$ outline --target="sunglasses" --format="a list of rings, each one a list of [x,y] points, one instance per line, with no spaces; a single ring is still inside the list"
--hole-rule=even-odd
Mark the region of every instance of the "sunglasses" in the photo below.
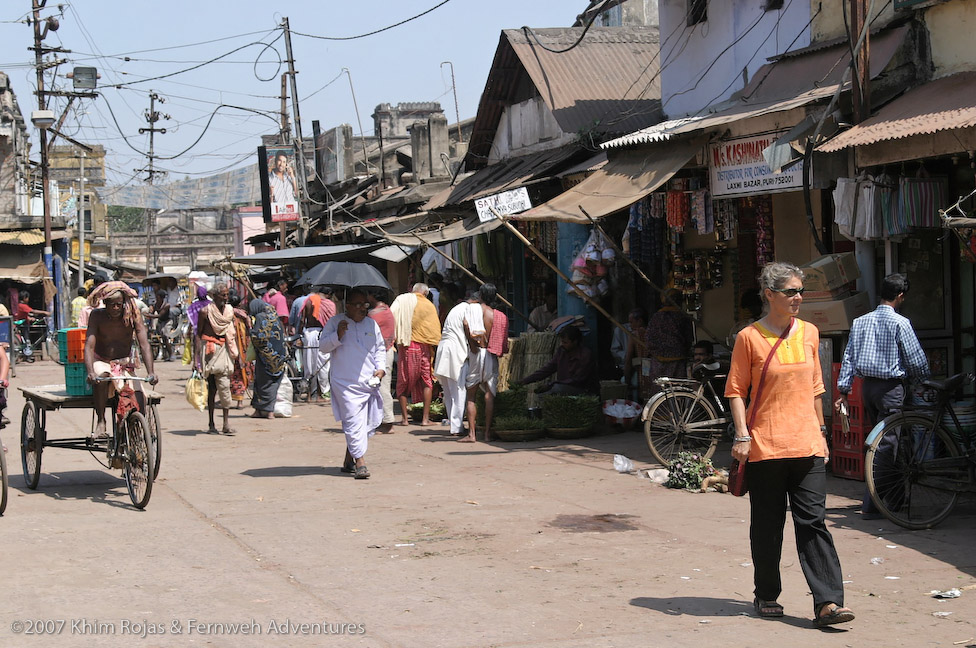
[[[788,288],[784,289],[771,289],[772,291],[780,293],[786,297],[791,298],[798,295],[802,296],[805,291],[805,288]]]

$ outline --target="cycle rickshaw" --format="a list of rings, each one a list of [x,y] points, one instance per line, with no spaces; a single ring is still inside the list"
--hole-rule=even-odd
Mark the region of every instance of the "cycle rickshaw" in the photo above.
[[[119,403],[129,403],[128,399],[117,395],[109,398],[107,415],[112,417],[111,431],[106,439],[97,439],[92,436],[54,439],[47,436],[47,413],[63,409],[90,409],[94,407],[93,395],[69,395],[65,384],[19,388],[26,400],[21,417],[21,454],[25,483],[32,491],[38,487],[43,449],[48,448],[63,448],[89,451],[98,460],[99,453],[107,459],[103,465],[110,469],[122,469],[131,501],[136,508],[142,509],[148,504],[154,479],[159,470],[161,455],[161,435],[157,407],[163,395],[148,389],[143,390],[144,412],[138,407],[131,409]],[[146,378],[130,377],[126,380],[148,382]]]

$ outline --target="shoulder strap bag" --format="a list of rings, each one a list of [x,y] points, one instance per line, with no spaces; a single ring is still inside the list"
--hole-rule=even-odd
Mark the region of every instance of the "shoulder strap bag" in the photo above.
[[[761,395],[769,365],[779,346],[789,335],[795,321],[792,317],[790,322],[772,347],[763,366],[752,404],[752,411],[746,427],[751,431],[759,405]],[[733,460],[729,470],[729,476],[728,485],[730,493],[738,497],[744,496],[748,491],[748,485],[746,479],[746,463]]]

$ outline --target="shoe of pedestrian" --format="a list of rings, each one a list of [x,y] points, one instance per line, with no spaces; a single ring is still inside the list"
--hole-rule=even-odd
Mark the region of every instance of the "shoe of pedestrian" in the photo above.
[[[827,603],[820,608],[813,622],[816,627],[824,627],[852,621],[855,617],[853,611],[847,608],[839,606],[833,603]]]
[[[355,479],[367,479],[370,477],[370,473],[368,469],[365,465],[360,466],[355,466]]]

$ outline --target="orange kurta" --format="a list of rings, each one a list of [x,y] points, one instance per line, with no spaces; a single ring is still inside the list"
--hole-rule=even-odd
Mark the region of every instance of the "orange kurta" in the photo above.
[[[772,459],[824,456],[822,434],[813,399],[825,392],[819,357],[819,332],[814,324],[797,319],[791,335],[781,343],[769,365],[758,409],[750,433],[752,439],[749,462]],[[778,336],[763,327],[757,322],[742,330],[736,340],[725,392],[726,397],[738,397],[746,399],[758,385],[763,366]],[[751,402],[746,417],[748,421],[756,404]]]

